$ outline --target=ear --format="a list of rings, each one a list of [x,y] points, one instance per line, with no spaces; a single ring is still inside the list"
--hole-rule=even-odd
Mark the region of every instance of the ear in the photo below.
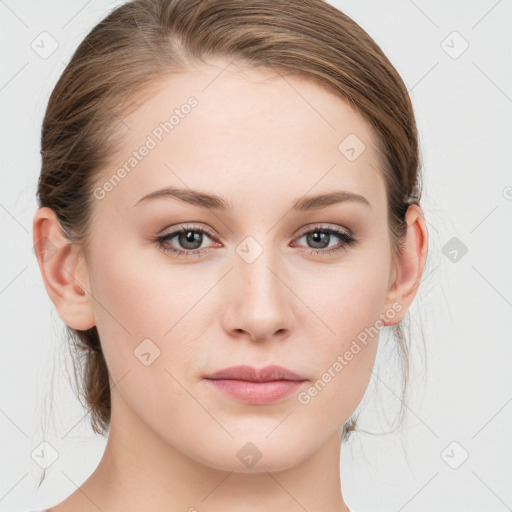
[[[426,259],[428,248],[428,233],[422,209],[417,204],[413,204],[408,207],[405,217],[407,225],[407,235],[404,244],[401,248],[397,263],[393,271],[389,289],[386,299],[386,311],[391,307],[396,313],[391,320],[386,320],[384,315],[382,321],[383,325],[390,326],[398,323],[404,318],[416,295],[421,279]]]
[[[82,258],[77,244],[72,244],[66,236],[62,229],[54,211],[47,207],[41,207],[36,212],[33,222],[33,241],[34,249],[47,293],[54,304],[60,318],[67,326],[79,330],[87,330],[96,324],[91,305],[90,294],[85,292],[89,289],[87,268]]]

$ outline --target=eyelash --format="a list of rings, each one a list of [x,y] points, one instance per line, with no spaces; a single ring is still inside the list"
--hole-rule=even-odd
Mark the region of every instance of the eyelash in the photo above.
[[[320,226],[316,226],[301,233],[298,238],[302,238],[303,236],[313,232],[334,235],[338,237],[341,241],[341,245],[330,249],[321,249],[305,248],[308,254],[327,256],[340,252],[359,243],[359,239],[348,233],[337,228]],[[167,241],[184,232],[191,232],[206,234],[211,238],[215,238],[208,230],[194,226],[183,226],[179,229],[171,232],[154,240],[163,251],[179,256],[183,255],[188,256],[200,256],[210,248],[189,250],[170,248]]]

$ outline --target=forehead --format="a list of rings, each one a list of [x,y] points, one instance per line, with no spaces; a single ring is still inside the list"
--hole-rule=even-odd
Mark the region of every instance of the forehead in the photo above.
[[[148,88],[145,101],[120,124],[119,129],[125,133],[120,150],[97,182],[100,186],[121,168],[123,176],[108,194],[108,200],[123,203],[123,207],[133,206],[140,197],[161,187],[176,185],[199,189],[224,196],[236,203],[236,195],[243,203],[251,194],[272,198],[275,194],[283,201],[288,192],[291,200],[310,191],[315,193],[343,188],[366,196],[373,205],[382,201],[383,183],[380,173],[375,133],[368,123],[344,99],[312,80],[264,68],[253,68],[223,61],[211,61],[179,74],[169,76]]]

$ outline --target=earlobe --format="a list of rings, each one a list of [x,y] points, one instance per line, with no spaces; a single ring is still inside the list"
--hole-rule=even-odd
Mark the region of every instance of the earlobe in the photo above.
[[[45,287],[50,298],[55,305],[58,315],[65,324],[72,328],[80,330],[86,330],[96,325],[91,305],[90,296],[87,292],[88,286],[87,268],[80,256],[79,246],[70,242],[63,231],[54,211],[47,207],[41,207],[36,212],[33,223],[33,239],[34,249]]]
[[[394,304],[400,304],[401,307],[399,313],[394,316],[392,321],[384,322],[384,325],[393,325],[400,322],[404,318],[414,299],[418,290],[425,264],[428,247],[428,233],[422,210],[417,204],[411,204],[408,209],[405,217],[407,224],[407,234],[406,239],[400,251],[395,273],[395,278],[390,287],[386,300],[386,307],[390,307]]]

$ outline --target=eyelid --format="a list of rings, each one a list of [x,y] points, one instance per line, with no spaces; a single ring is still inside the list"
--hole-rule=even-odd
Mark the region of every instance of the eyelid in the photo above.
[[[317,224],[309,225],[305,227],[300,229],[295,236],[295,238],[300,237],[309,232],[317,230],[333,230],[338,232],[342,232],[349,236],[354,236],[352,232],[348,229],[337,225],[324,224],[318,223]]]
[[[166,236],[171,234],[175,234],[180,231],[183,230],[203,231],[207,233],[212,237],[215,238],[215,235],[211,229],[205,225],[198,223],[183,223],[176,226],[171,225],[164,228],[157,236]]]

